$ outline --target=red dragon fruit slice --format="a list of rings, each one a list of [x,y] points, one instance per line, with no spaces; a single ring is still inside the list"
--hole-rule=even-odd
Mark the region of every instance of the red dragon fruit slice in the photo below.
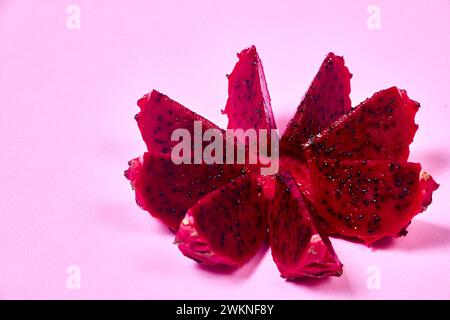
[[[311,180],[310,179],[310,171],[309,167],[308,162],[304,161],[292,156],[284,154],[280,159],[280,167],[285,170],[289,172],[296,182],[299,188],[307,200],[313,201]]]
[[[267,202],[263,192],[263,187],[257,180],[245,175],[202,198],[196,205],[190,208],[180,225],[175,242],[184,255],[200,263],[207,265],[214,265],[219,264],[237,267],[242,265],[252,258],[260,247],[267,235]]]
[[[324,277],[333,275],[338,276],[342,274],[342,265],[335,253],[327,236],[317,229],[312,215],[310,207],[305,200],[294,179],[287,172],[280,172],[277,177],[276,193],[271,206],[269,213],[270,244],[273,258],[280,272],[282,277],[290,279],[306,277]]]
[[[310,159],[316,157],[320,158],[366,160],[380,160],[407,161],[409,154],[409,146],[413,139],[418,126],[414,122],[415,115],[420,105],[408,97],[405,91],[394,87],[375,93],[373,97],[365,101],[349,113],[345,115],[307,143],[305,149],[306,157]]]
[[[307,142],[312,136],[318,133],[351,109],[351,102],[349,97],[350,91],[350,80],[352,76],[345,64],[343,57],[337,56],[333,53],[329,53],[323,62],[318,72],[308,90],[297,109],[295,114],[288,124],[286,130],[281,139],[280,143],[281,149],[301,157],[302,155],[302,144]]]
[[[223,113],[227,115],[229,120],[228,125],[228,129],[276,129],[276,125],[274,120],[269,93],[267,87],[262,63],[254,46],[243,50],[238,55],[239,60],[228,78],[229,83],[228,90],[229,95],[225,109]]]
[[[213,129],[222,130],[213,123],[176,102],[165,95],[154,90],[150,93],[145,95],[137,102],[141,110],[135,117],[143,139],[146,144],[149,151],[161,153],[170,155],[172,149],[179,141],[171,141],[171,135],[175,129],[187,129],[193,138],[194,136],[194,122],[200,120],[203,132],[209,129]],[[205,141],[203,147],[210,143]],[[191,152],[192,158],[195,152]]]
[[[364,160],[353,161],[349,160],[342,161],[321,159],[311,161],[313,188],[317,213],[323,221],[323,226],[329,234],[337,234],[347,237],[357,238],[369,245],[374,242],[386,236],[394,236],[402,233],[415,215],[425,210],[432,200],[432,194],[439,186],[430,175],[421,172],[421,165],[417,163],[399,162],[394,162],[379,160],[368,161]]]
[[[145,153],[142,159],[134,159],[129,162],[129,168],[125,173],[136,193],[136,200],[139,206],[148,211],[155,217],[160,219],[172,229],[177,230],[188,209],[198,201],[209,193],[232,181],[237,177],[246,173],[248,169],[241,165],[214,164],[208,165],[185,164],[175,165],[171,160],[169,155],[149,153]]]

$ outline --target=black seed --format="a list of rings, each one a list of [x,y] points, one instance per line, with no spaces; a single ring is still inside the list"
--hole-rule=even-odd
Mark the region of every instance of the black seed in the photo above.
[[[223,231],[220,235],[220,246],[222,247],[224,246],[225,238],[225,234]]]
[[[391,171],[391,173],[394,169],[395,165],[392,163],[390,163],[389,166],[389,171]]]
[[[392,114],[393,110],[389,105],[388,108],[387,106],[385,110],[388,114]]]

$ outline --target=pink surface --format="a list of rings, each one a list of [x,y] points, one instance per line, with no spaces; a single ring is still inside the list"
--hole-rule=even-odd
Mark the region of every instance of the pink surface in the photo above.
[[[381,10],[381,30],[370,30],[367,26],[367,8],[373,1],[295,1],[276,3],[229,1],[96,1],[78,0],[74,3],[81,8],[81,30],[69,30],[66,26],[68,1],[22,1],[0,0],[0,227],[0,298],[266,298],[270,299],[341,298],[450,298],[449,134],[450,104],[450,1],[375,1]],[[285,282],[279,276],[269,252],[260,255],[245,267],[233,273],[205,270],[183,256],[172,243],[173,237],[164,227],[135,205],[133,192],[122,174],[128,160],[145,150],[133,117],[137,111],[136,100],[152,88],[156,88],[220,125],[227,124],[220,111],[226,103],[227,85],[225,74],[231,71],[236,60],[235,52],[251,44],[256,44],[264,64],[275,116],[280,128],[284,127],[328,50],[343,55],[353,75],[351,97],[354,105],[378,90],[394,85],[407,89],[409,96],[421,102],[422,107],[417,116],[420,127],[412,147],[412,160],[421,162],[441,185],[430,208],[413,221],[406,238],[385,242],[384,247],[373,249],[334,238],[333,244],[345,266],[343,277],[298,284]],[[67,267],[75,264],[81,269],[81,288],[70,290],[66,285]],[[381,271],[381,288],[374,289],[367,286],[371,265]]]

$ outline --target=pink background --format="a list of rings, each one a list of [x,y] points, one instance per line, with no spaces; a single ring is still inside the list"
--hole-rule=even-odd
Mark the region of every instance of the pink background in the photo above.
[[[450,298],[449,132],[450,106],[450,1],[374,1],[381,9],[381,30],[369,30],[366,25],[368,1],[288,1],[277,2],[206,1],[74,1],[81,9],[81,30],[66,29],[68,1],[22,1],[0,0],[0,213],[0,298],[247,298],[294,299],[313,298]],[[226,118],[219,113],[227,98],[226,74],[231,71],[236,60],[235,52],[252,44],[256,45],[263,61],[274,110],[280,129],[284,127],[328,50],[343,55],[353,75],[351,97],[354,105],[378,90],[394,85],[407,89],[410,96],[423,104],[417,118],[420,127],[412,147],[412,161],[419,161],[441,184],[428,211],[415,219],[406,238],[385,242],[381,248],[373,249],[336,239],[332,241],[345,267],[344,276],[323,281],[307,281],[302,284],[288,283],[281,279],[269,253],[261,254],[248,265],[233,273],[205,270],[183,256],[172,243],[173,237],[164,227],[135,205],[133,192],[122,174],[129,159],[142,153],[145,149],[133,117],[138,110],[136,100],[152,88],[156,88],[220,125],[226,126]],[[66,269],[70,264],[81,267],[81,290],[69,290],[66,286]],[[369,265],[379,266],[381,273],[381,290],[370,290],[366,285]]]

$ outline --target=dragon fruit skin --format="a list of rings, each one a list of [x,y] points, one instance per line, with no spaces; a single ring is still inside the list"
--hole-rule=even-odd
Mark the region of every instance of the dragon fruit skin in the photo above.
[[[277,182],[275,196],[270,207],[269,216],[270,244],[273,258],[283,278],[292,279],[307,277],[317,277],[338,276],[342,274],[342,265],[335,253],[327,236],[318,230],[315,226],[315,222],[309,205],[298,188],[296,181],[286,172],[280,172],[277,176]]]
[[[228,77],[229,84],[228,87],[228,98],[226,106],[222,114],[228,115],[228,129],[240,129],[244,130],[251,129],[276,129],[276,126],[272,110],[270,96],[268,91],[262,64],[254,45],[252,47],[242,50],[238,55],[239,60],[236,64],[232,72]]]
[[[333,53],[329,53],[326,57],[303,99],[298,107],[294,116],[289,122],[280,142],[281,150],[294,155],[299,158],[303,158],[302,144],[306,143],[309,139],[320,132],[344,114],[351,110],[350,89],[350,80],[352,76],[345,64],[343,57],[337,56]]]
[[[390,160],[407,161],[409,154],[409,147],[418,128],[414,121],[415,115],[420,105],[408,97],[406,91],[392,87],[376,93],[371,98],[366,100],[349,113],[343,116],[329,127],[305,144],[305,154],[308,159],[317,158],[365,160]]]
[[[241,266],[254,256],[267,236],[267,204],[263,191],[263,186],[259,183],[257,178],[244,175],[232,182],[209,194],[197,202],[197,204],[190,208],[180,225],[180,229],[177,233],[175,242],[184,255],[204,265],[214,265],[218,264],[236,267]]]
[[[399,235],[407,227],[414,216],[423,211],[431,202],[432,194],[439,186],[430,175],[421,172],[421,164],[404,162],[394,162],[379,160],[340,160],[321,159],[311,161],[311,177],[315,202],[315,208],[321,220],[321,225],[328,234],[336,234],[346,237],[359,239],[368,245],[384,237]]]

